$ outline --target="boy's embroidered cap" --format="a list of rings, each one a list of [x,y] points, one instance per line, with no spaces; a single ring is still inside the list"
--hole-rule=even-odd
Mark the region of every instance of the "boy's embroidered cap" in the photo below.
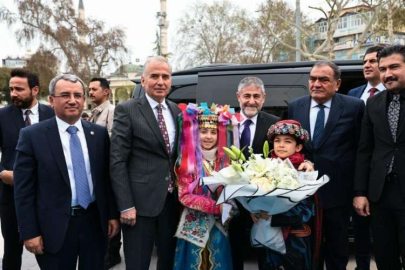
[[[267,134],[268,138],[271,142],[273,142],[276,135],[292,135],[298,142],[299,143],[304,143],[309,140],[309,134],[306,130],[302,128],[300,123],[298,121],[292,120],[283,120],[277,122],[270,127]]]

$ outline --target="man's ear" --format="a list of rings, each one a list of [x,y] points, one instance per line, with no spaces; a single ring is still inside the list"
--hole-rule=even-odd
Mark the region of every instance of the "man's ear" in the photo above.
[[[31,92],[33,96],[37,96],[39,93],[39,86],[36,86],[32,88],[31,91]]]

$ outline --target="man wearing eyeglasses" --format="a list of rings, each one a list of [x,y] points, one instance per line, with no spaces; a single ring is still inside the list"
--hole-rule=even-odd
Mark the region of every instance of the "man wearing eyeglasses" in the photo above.
[[[20,133],[19,142],[16,149],[17,153],[14,169],[16,211],[21,237],[27,250],[35,254],[39,265],[41,269],[75,269],[78,260],[80,269],[103,269],[103,260],[107,246],[107,236],[111,238],[117,233],[119,226],[115,203],[109,179],[109,136],[106,128],[80,119],[85,104],[84,85],[81,79],[73,75],[64,74],[56,77],[51,81],[49,89],[50,95],[49,100],[55,111],[56,117],[24,129]]]
[[[17,270],[21,269],[23,246],[20,242],[20,238],[15,210],[14,197],[14,186],[13,167],[15,159],[15,150],[18,140],[19,131],[26,126],[36,124],[41,121],[48,119],[54,116],[53,109],[48,106],[38,103],[37,96],[40,89],[39,78],[34,74],[27,70],[21,69],[13,69],[10,74],[11,78],[9,82],[9,87],[12,104],[0,109],[0,146],[2,154],[0,166],[0,207],[1,229],[4,241],[4,253],[2,263],[3,269],[10,269]]]
[[[309,81],[309,96],[300,97],[289,104],[289,118],[299,121],[305,129],[310,131],[311,140],[306,143],[304,149],[305,157],[313,162],[320,176],[327,174],[331,181],[319,190],[321,205],[323,212],[323,220],[322,224],[324,241],[322,249],[327,270],[346,269],[349,254],[348,227],[353,193],[354,173],[356,152],[360,136],[361,122],[365,107],[364,102],[359,99],[343,95],[337,93],[341,83],[339,67],[328,61],[321,61],[314,64],[310,72]],[[318,264],[323,270],[323,260]]]

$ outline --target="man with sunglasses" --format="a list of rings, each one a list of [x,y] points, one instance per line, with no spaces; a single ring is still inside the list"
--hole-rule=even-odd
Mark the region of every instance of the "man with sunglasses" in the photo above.
[[[304,129],[310,131],[311,140],[306,143],[304,147],[305,157],[313,162],[320,176],[327,174],[331,181],[319,190],[320,199],[323,212],[323,220],[322,224],[324,241],[322,249],[327,270],[339,270],[346,269],[349,254],[348,229],[353,191],[355,161],[360,132],[361,122],[365,107],[363,100],[336,93],[341,85],[340,70],[338,66],[332,62],[326,61],[321,61],[314,64],[310,72],[309,81],[309,96],[300,97],[289,104],[289,118],[299,121]],[[323,261],[321,260],[319,266],[323,270]]]
[[[103,269],[104,258],[107,246],[107,236],[111,238],[118,232],[119,223],[109,178],[109,136],[106,128],[80,119],[85,104],[84,85],[81,79],[73,75],[65,74],[56,77],[51,81],[49,89],[50,95],[49,100],[55,111],[56,117],[50,119],[21,130],[14,169],[16,211],[21,237],[27,250],[35,254],[39,265],[41,269],[75,269],[78,260],[80,269]]]

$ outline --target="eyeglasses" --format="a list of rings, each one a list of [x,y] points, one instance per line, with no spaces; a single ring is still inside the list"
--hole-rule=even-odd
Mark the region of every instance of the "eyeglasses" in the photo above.
[[[70,98],[71,100],[72,94],[75,100],[79,100],[83,98],[84,98],[84,94],[80,93],[72,93],[74,94],[67,93],[63,93],[59,95],[51,95],[56,98],[60,98],[64,100],[69,100]]]

